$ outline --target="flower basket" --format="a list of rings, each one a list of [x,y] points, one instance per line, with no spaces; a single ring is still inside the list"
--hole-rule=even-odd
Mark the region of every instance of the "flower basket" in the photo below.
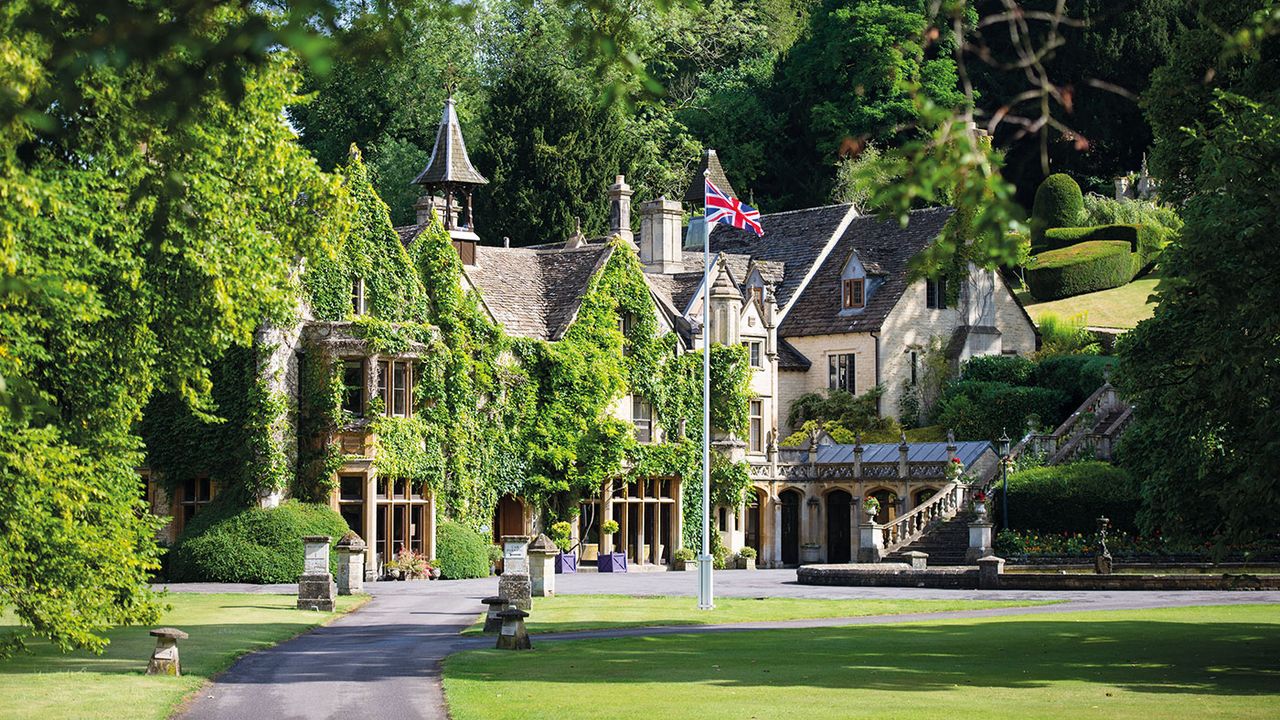
[[[577,570],[577,563],[578,559],[576,554],[568,552],[563,552],[555,556],[554,563],[554,570],[556,574],[574,574]]]

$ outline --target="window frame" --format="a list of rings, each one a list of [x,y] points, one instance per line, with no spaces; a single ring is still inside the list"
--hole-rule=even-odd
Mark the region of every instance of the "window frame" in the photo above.
[[[354,317],[368,314],[368,304],[365,280],[361,277],[355,277],[352,282],[351,305]]]
[[[930,309],[947,309],[946,298],[947,293],[946,280],[945,276],[941,276],[937,279],[926,278],[926,306]]]
[[[828,355],[829,364],[828,375],[828,390],[845,390],[856,397],[856,353],[833,353]]]
[[[639,395],[633,394],[631,398],[631,418],[637,442],[647,444],[654,442],[653,407],[648,401]]]
[[[754,369],[764,369],[763,360],[764,355],[763,346],[763,340],[742,340],[742,345],[748,349],[749,361],[749,366]]]
[[[357,418],[364,417],[366,410],[366,361],[362,359],[349,359],[343,359],[343,376],[344,390],[342,404],[342,410]],[[349,383],[349,373],[354,371],[360,380],[355,386]]]
[[[386,409],[390,417],[410,417],[410,409],[411,365],[405,361],[394,361],[391,364],[390,393],[391,405]]]
[[[843,309],[858,309],[865,308],[866,303],[865,288],[865,278],[845,278],[842,282],[842,305]],[[853,291],[856,287],[856,293]]]
[[[748,451],[756,453],[763,452],[763,439],[764,435],[763,426],[763,399],[749,399],[749,419],[748,442]]]

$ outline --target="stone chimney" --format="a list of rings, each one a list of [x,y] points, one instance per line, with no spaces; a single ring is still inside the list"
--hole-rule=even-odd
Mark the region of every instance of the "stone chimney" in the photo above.
[[[646,272],[668,274],[683,272],[681,225],[682,211],[680,202],[661,197],[641,205],[641,227],[640,260],[644,264]]]
[[[624,241],[634,245],[634,238],[631,228],[631,198],[633,193],[631,188],[625,181],[624,175],[618,174],[615,183],[609,187],[610,217],[610,235],[620,236]]]

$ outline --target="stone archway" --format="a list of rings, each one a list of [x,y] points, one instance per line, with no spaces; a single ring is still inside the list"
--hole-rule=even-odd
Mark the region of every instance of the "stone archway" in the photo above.
[[[911,496],[912,501],[911,508],[917,507],[931,499],[937,492],[937,488],[929,487],[915,489]]]
[[[756,550],[758,562],[764,558],[763,551],[762,531],[764,527],[762,491],[753,487],[747,490],[744,505],[744,545],[751,547]]]
[[[826,556],[828,563],[849,563],[852,559],[852,532],[851,528],[853,497],[849,492],[841,489],[835,489],[826,494],[827,511]]]
[[[880,504],[880,508],[875,517],[875,521],[879,524],[885,524],[895,519],[898,514],[898,495],[894,490],[882,487],[867,490],[867,496],[876,498]]]

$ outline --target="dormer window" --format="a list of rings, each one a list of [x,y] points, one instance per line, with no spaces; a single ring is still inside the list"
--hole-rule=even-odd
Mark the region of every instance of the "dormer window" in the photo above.
[[[365,284],[363,278],[355,278],[352,282],[352,288],[351,299],[353,315],[357,316],[366,314],[368,309],[365,291]]]
[[[861,278],[845,278],[842,283],[843,291],[842,308],[847,309],[862,308],[865,304],[865,280]]]

